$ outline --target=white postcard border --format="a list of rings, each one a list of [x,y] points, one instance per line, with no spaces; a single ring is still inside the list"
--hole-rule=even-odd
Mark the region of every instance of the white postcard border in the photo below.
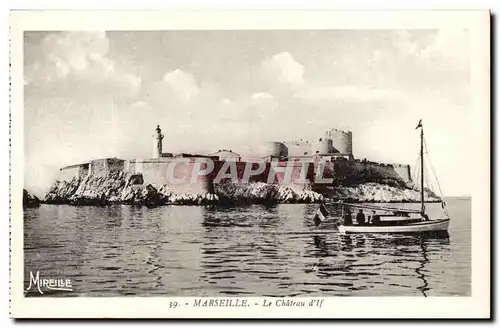
[[[415,317],[438,318],[477,318],[490,316],[490,87],[490,24],[488,11],[303,11],[296,10],[282,11],[232,11],[206,10],[200,11],[20,11],[11,13],[11,139],[11,199],[11,316],[18,318],[90,317],[129,318],[402,318]],[[24,298],[23,293],[23,231],[22,200],[23,178],[23,31],[36,30],[145,30],[190,29],[207,30],[240,29],[430,29],[445,28],[450,25],[469,29],[471,37],[471,60],[472,110],[475,114],[470,126],[477,138],[463,148],[469,150],[470,170],[478,176],[471,188],[472,206],[472,273],[471,297],[325,297],[323,307],[272,307],[252,306],[244,308],[232,308],[180,307],[169,310],[169,301],[191,302],[196,298],[166,297]],[[245,298],[251,303],[262,303],[265,298]],[[292,298],[307,301],[311,298]]]

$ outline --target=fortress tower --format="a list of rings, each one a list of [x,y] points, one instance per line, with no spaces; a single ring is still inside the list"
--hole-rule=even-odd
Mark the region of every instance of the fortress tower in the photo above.
[[[334,151],[335,152],[347,154],[353,154],[352,139],[352,131],[344,131],[336,129],[331,129],[325,132],[325,137],[331,140]]]
[[[333,150],[332,141],[326,134],[324,138],[320,138],[316,141],[312,141],[312,150],[311,154],[315,155],[318,154],[329,154],[333,152]]]
[[[153,136],[155,137],[153,152],[153,158],[160,158],[162,155],[162,141],[164,137],[165,136],[161,133],[161,129],[159,125],[157,125],[156,132],[157,133]]]

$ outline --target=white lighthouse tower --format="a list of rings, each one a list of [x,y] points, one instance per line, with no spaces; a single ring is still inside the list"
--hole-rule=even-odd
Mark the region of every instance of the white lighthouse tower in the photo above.
[[[161,133],[161,129],[159,125],[157,125],[156,132],[155,136],[154,134],[155,139],[153,151],[153,158],[160,158],[162,155],[162,141],[164,137],[165,136]]]

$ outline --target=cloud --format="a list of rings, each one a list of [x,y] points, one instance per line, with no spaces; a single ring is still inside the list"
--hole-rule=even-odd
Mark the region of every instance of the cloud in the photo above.
[[[399,97],[399,92],[395,90],[376,88],[365,85],[330,85],[326,84],[324,85],[319,84],[315,85],[311,85],[296,92],[292,97],[308,101],[330,101],[334,100],[355,101],[369,102],[390,100]]]
[[[202,150],[213,151],[215,147],[225,147],[235,142],[243,132],[247,136],[248,126],[248,112],[244,109],[250,101],[249,97],[226,97],[227,92],[223,92],[218,84],[210,80],[197,80],[191,72],[178,69],[174,69],[164,74],[162,78],[143,91],[147,98],[147,117],[140,119],[140,125],[154,127],[159,123],[163,129],[166,136],[165,143],[165,151],[176,152],[196,152]],[[227,139],[227,131],[237,131],[234,138]]]
[[[191,100],[199,94],[200,90],[194,77],[192,74],[184,72],[179,69],[175,70],[164,75],[163,80],[174,92],[177,97],[181,100],[186,102]]]
[[[130,107],[133,108],[143,108],[148,106],[147,102],[143,101],[137,101],[133,103],[132,103]]]
[[[262,61],[262,69],[267,76],[274,79],[278,82],[286,85],[297,86],[305,83],[304,74],[304,67],[298,62],[297,62],[289,52],[282,52]]]
[[[97,86],[101,88],[124,89],[127,94],[135,93],[140,89],[141,79],[136,75],[122,71],[108,55],[109,49],[109,40],[104,32],[62,32],[46,35],[37,46],[31,47],[30,51],[41,55],[26,63],[25,72],[25,85],[33,85],[39,87],[48,87],[54,84],[58,85],[62,82],[68,83],[74,82]]]
[[[423,116],[429,134],[455,135],[442,140],[452,144],[434,146],[442,157],[436,169],[445,169],[454,158],[442,155],[451,150],[458,154],[468,136],[467,129],[470,85],[467,78],[469,49],[467,32],[455,30],[429,30],[392,31],[316,31],[300,38],[300,32],[294,38],[280,37],[271,45],[263,38],[246,38],[243,32],[230,32],[242,37],[230,38],[229,44],[235,46],[212,51],[191,48],[205,46],[213,49],[214,41],[207,37],[192,38],[197,42],[187,42],[185,33],[168,39],[169,50],[157,49],[158,38],[145,42],[149,34],[137,33],[137,42],[131,42],[134,33],[66,33],[26,32],[25,37],[25,99],[26,159],[32,167],[44,163],[55,168],[92,158],[111,156],[130,158],[151,156],[154,129],[159,123],[165,133],[164,152],[203,152],[226,148],[241,152],[243,145],[257,145],[270,140],[316,139],[326,128],[343,126],[352,129],[355,136],[355,155],[381,161],[392,161],[413,164],[413,147],[405,144],[414,139],[414,125]],[[143,82],[133,73],[138,71],[133,65],[140,65]],[[199,65],[206,57],[211,57],[209,65]],[[454,124],[449,124],[449,117],[454,117]]]
[[[469,64],[469,42],[468,31],[459,29],[448,29],[444,28],[439,30],[434,36],[432,40],[421,52],[422,58],[429,60],[440,60],[448,65],[452,65],[456,68],[467,69]]]
[[[274,96],[271,94],[263,92],[258,92],[260,93],[255,93],[251,95],[251,99],[256,100],[270,100],[274,99]]]

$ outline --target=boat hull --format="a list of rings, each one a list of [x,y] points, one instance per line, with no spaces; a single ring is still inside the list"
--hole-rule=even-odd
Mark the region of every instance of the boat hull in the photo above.
[[[440,219],[438,220],[434,220],[421,222],[402,225],[379,226],[367,225],[351,225],[347,226],[341,225],[338,228],[340,232],[345,234],[354,233],[409,233],[432,232],[441,232],[449,230],[448,229],[450,219]]]

